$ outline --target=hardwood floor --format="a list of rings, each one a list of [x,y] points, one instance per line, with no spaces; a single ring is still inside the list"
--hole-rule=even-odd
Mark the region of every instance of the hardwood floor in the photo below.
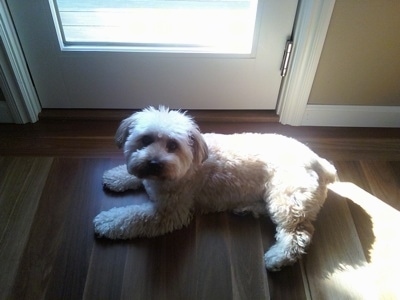
[[[199,125],[203,132],[277,132],[295,137],[306,143],[318,153],[334,162],[342,182],[333,186],[315,224],[316,230],[312,244],[307,254],[299,263],[275,273],[266,272],[263,263],[263,254],[274,241],[274,227],[268,218],[255,219],[250,216],[240,216],[224,213],[197,216],[187,228],[156,238],[117,242],[94,238],[92,220],[97,213],[105,209],[146,201],[146,195],[142,192],[115,194],[104,191],[101,185],[103,171],[123,162],[122,153],[113,145],[113,136],[118,124],[117,120],[100,120],[66,119],[60,118],[44,118],[36,124],[18,125],[0,125],[0,299],[270,299],[400,299],[398,254],[400,250],[400,129],[308,128],[289,127],[269,122],[217,122],[200,118]]]

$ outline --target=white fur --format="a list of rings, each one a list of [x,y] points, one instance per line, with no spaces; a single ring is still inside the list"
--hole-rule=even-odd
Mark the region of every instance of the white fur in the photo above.
[[[99,236],[115,239],[128,239],[141,236],[150,237],[164,234],[188,225],[192,218],[194,212],[205,213],[223,211],[250,212],[257,216],[261,214],[268,214],[277,227],[276,242],[265,255],[265,265],[270,270],[279,270],[282,266],[293,264],[306,250],[311,241],[314,228],[311,223],[316,217],[327,196],[327,185],[336,179],[336,170],[331,164],[294,139],[274,134],[257,134],[249,133],[229,135],[211,134],[201,134],[192,119],[183,113],[162,107],[156,109],[151,107],[129,117],[122,122],[116,134],[117,144],[124,149],[126,164],[107,171],[104,175],[104,184],[106,188],[118,192],[138,188],[143,185],[151,201],[145,204],[116,208],[100,213],[94,220],[95,232]]]

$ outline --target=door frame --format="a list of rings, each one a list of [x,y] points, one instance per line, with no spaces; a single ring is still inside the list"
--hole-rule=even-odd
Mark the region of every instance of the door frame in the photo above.
[[[10,15],[5,0],[0,0],[0,43],[2,55],[0,55],[1,76],[0,81],[2,90],[4,94],[9,111],[14,122],[23,124],[29,122],[33,123],[38,121],[38,116],[41,110],[40,103],[33,84],[21,46]]]
[[[293,38],[294,45],[292,58],[289,67],[289,73],[283,82],[278,100],[277,112],[280,117],[280,123],[300,126],[306,110],[309,96],[315,75],[332,14],[335,0],[300,0],[294,27]],[[0,0],[0,35],[14,76],[7,76],[6,80],[9,86],[16,86],[20,92],[12,94],[13,98],[6,100],[16,123],[37,122],[41,108],[20,44],[5,0]]]
[[[298,8],[293,35],[293,40],[294,44],[288,74],[282,84],[280,96],[278,100],[277,113],[280,117],[280,123],[296,126],[302,125],[304,115],[305,115],[309,98],[328,29],[334,6],[336,0],[300,0],[300,4]]]

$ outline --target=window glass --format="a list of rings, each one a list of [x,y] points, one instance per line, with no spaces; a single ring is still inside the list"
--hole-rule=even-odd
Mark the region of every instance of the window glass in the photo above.
[[[106,49],[120,49],[124,47],[138,51],[162,51],[228,53],[235,53],[242,54],[251,53],[256,20],[257,0],[241,0],[211,1],[199,0],[195,1],[177,0],[161,0],[155,1],[133,0],[49,0],[61,47],[65,50],[72,49],[80,50],[97,48]]]

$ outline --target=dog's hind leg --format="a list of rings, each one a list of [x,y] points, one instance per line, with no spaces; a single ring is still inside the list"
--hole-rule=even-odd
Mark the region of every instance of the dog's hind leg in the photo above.
[[[114,192],[123,192],[127,190],[140,188],[142,185],[142,180],[128,173],[126,165],[121,165],[105,172],[103,176],[103,186],[107,189]]]
[[[311,223],[316,217],[326,197],[326,185],[321,180],[314,170],[298,168],[274,174],[274,176],[269,183],[268,195],[266,197],[267,209],[272,221],[277,225],[276,244],[269,249],[265,255],[265,263],[268,270],[279,270],[282,266],[294,264],[300,256],[305,253],[307,248],[311,242],[314,228]]]
[[[280,226],[277,227],[276,239],[276,243],[266,252],[264,257],[266,268],[271,271],[279,271],[283,266],[292,265],[305,253],[307,248],[311,241],[314,229],[313,225],[308,220],[299,224],[292,229],[285,228]]]

